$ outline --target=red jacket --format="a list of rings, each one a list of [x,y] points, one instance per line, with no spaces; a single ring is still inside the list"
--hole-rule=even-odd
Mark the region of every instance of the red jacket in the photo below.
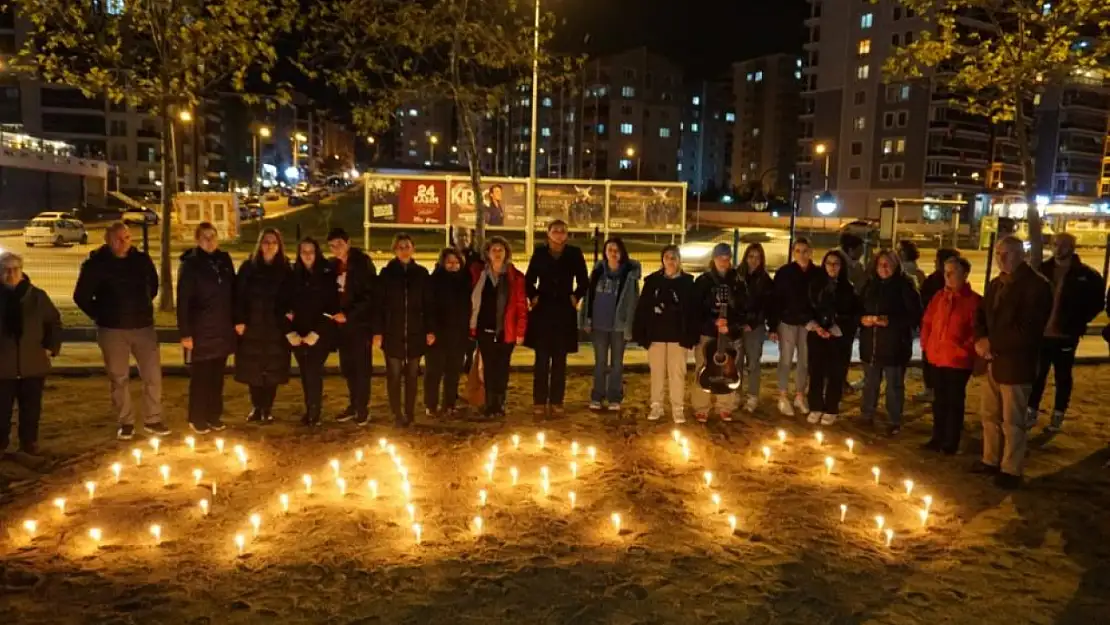
[[[510,264],[506,273],[509,295],[503,317],[503,327],[504,335],[501,339],[506,343],[515,343],[518,337],[523,338],[526,334],[528,310],[525,292],[525,275]],[[470,267],[472,286],[476,286],[484,271],[486,265],[480,261],[473,263]],[[472,337],[476,335],[476,330],[472,327],[470,331]]]
[[[947,288],[937,293],[929,303],[923,318],[921,332],[921,346],[930,365],[940,367],[969,370],[973,368],[976,355],[974,347],[975,340],[974,325],[975,317],[982,298],[965,283],[960,291],[954,292]]]

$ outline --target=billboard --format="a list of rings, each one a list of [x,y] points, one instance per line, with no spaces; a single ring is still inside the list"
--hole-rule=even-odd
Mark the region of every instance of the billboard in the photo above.
[[[368,180],[369,210],[370,222],[377,224],[390,224],[428,226],[442,226],[446,224],[446,181],[427,179],[378,178],[372,177]]]
[[[537,188],[535,225],[536,229],[545,229],[550,222],[559,219],[566,221],[570,230],[592,230],[596,228],[604,228],[605,183],[540,183]]]
[[[481,204],[485,214],[485,222],[488,227],[499,227],[522,229],[526,227],[526,216],[527,184],[522,182],[483,182]],[[452,180],[450,188],[450,202],[453,225],[474,228],[476,221],[474,195],[472,186],[469,180]]]
[[[684,188],[680,185],[652,185],[648,184],[624,185],[618,182],[612,182],[610,190],[610,198],[609,229],[613,231],[682,231],[682,214],[684,199]]]

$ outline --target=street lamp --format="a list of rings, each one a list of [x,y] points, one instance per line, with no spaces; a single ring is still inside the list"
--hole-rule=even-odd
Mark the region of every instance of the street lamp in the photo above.
[[[256,132],[252,133],[253,161],[254,174],[252,177],[252,187],[256,196],[259,192],[261,179],[260,150],[259,138],[267,139],[271,137],[271,129],[266,126],[261,126],[256,129]]]
[[[430,153],[429,157],[429,161],[434,165],[434,153],[435,147],[438,143],[439,139],[437,135],[431,135],[429,138]]]
[[[831,153],[828,147],[825,143],[819,143],[814,146],[814,153],[818,155],[824,155],[825,157],[824,171],[825,183],[825,191],[829,191],[830,177],[830,165]]]
[[[300,148],[300,143],[307,141],[307,138],[305,134],[297,131],[293,136],[294,141],[293,146],[293,162],[292,167],[297,170],[299,175],[299,169],[298,164]]]
[[[188,123],[193,121],[193,117],[191,112],[187,110],[181,110],[178,115],[178,117],[181,122]]]
[[[641,164],[642,158],[637,157],[637,153],[634,147],[631,146],[626,149],[625,154],[629,159],[636,158],[636,174],[637,180],[641,180]]]
[[[839,206],[835,197],[830,191],[827,190],[818,195],[815,201],[815,207],[818,213],[824,216],[830,215],[836,211]]]

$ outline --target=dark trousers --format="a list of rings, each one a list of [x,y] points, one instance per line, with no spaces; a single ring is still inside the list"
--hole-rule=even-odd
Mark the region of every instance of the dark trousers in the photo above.
[[[885,397],[888,417],[892,425],[900,426],[904,404],[904,386],[905,366],[885,366],[873,364],[865,364],[864,386],[861,407],[861,415],[868,419],[873,419],[877,410],[879,393],[884,377],[886,381]]]
[[[934,412],[932,442],[936,443],[943,451],[954,454],[958,451],[965,417],[966,390],[972,371],[968,370],[943,367],[932,367],[933,380],[936,385],[934,389],[933,414]]]
[[[1055,369],[1055,400],[1054,411],[1061,413],[1065,413],[1068,407],[1073,386],[1073,369],[1077,345],[1077,340],[1072,338],[1050,338],[1046,337],[1042,341],[1037,372],[1037,376],[1033,385],[1028,406],[1035,411],[1039,410],[1040,402],[1044,392],[1050,367]]]
[[[301,345],[292,350],[299,369],[306,410],[320,409],[322,402],[324,368],[330,350],[318,343],[313,346]]]
[[[441,406],[439,402],[441,380],[443,385],[442,400],[442,408],[452,409],[456,406],[458,395],[458,383],[470,343],[469,341],[459,345],[441,344],[437,341],[429,350],[425,357],[426,368],[424,382],[424,404],[427,409],[434,412]]]
[[[567,353],[562,350],[554,350],[544,347],[538,347],[535,352],[535,372],[533,382],[533,404],[542,406],[548,404],[557,406],[563,404],[565,395],[566,379]]]
[[[18,435],[21,449],[29,451],[37,444],[39,423],[41,415],[45,377],[0,380],[0,451],[6,450],[10,442],[10,432],[14,405],[18,404]]]
[[[420,361],[419,357],[406,360],[398,358],[386,357],[387,389],[390,408],[395,419],[402,419],[411,422],[414,416],[417,393],[417,382],[419,377]],[[404,388],[404,410],[402,413],[401,404],[402,384]]]
[[[936,387],[936,379],[935,372],[936,368],[927,361],[927,354],[922,350],[922,374],[924,386],[927,391],[934,391]]]
[[[272,411],[273,406],[277,391],[277,385],[268,384],[266,385],[249,385],[250,396],[253,408],[268,413]]]
[[[346,381],[349,395],[349,407],[359,418],[369,414],[372,362],[372,353],[368,336],[358,332],[341,332],[339,338],[339,352],[341,372]]]
[[[810,332],[807,337],[809,382],[807,399],[811,411],[837,415],[847,376],[852,344],[852,339],[845,337],[823,339],[814,332]]]
[[[204,426],[219,419],[223,412],[223,393],[226,363],[226,358],[218,358],[200,361],[193,361],[189,368],[189,376],[188,416],[189,422],[198,426]]]
[[[478,346],[483,363],[487,410],[503,410],[506,398],[511,356],[515,344],[495,340],[490,333],[482,333],[478,340]]]

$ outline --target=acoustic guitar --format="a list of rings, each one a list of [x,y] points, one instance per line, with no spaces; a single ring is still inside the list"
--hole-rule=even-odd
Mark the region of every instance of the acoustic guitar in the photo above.
[[[703,366],[698,372],[698,382],[703,390],[713,395],[725,395],[735,392],[741,385],[741,372],[738,366],[738,351],[733,345],[726,332],[720,330],[717,337],[713,338],[703,346]],[[730,293],[727,285],[718,286],[719,315],[718,319],[727,320]]]

